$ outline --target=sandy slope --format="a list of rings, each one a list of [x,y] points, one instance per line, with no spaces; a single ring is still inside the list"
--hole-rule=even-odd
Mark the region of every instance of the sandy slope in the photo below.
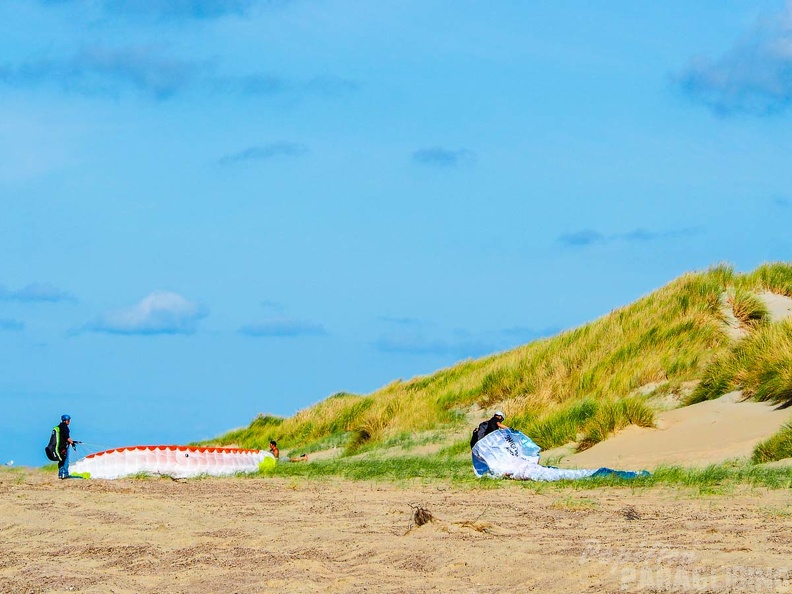
[[[758,294],[759,298],[764,302],[772,321],[778,321],[792,316],[792,298],[767,291],[765,291]]]
[[[516,483],[502,483],[499,489],[466,489],[443,483],[398,485],[364,482],[257,479],[62,481],[39,472],[1,471],[0,484],[0,592],[183,593],[208,592],[499,592],[507,588],[518,592],[719,591],[745,592],[792,591],[792,510],[788,491],[741,490],[724,495],[698,496],[688,491],[611,488],[588,491],[543,487],[537,491]],[[426,507],[439,521],[415,528],[410,503]]]
[[[613,437],[583,452],[566,457],[561,465],[571,467],[594,467],[605,466],[628,469],[652,469],[662,464],[673,464],[691,467],[700,467],[736,458],[748,458],[757,444],[778,431],[784,424],[792,421],[792,409],[778,410],[776,406],[752,401],[742,401],[741,392],[732,392],[718,399],[668,411],[657,415],[657,428],[645,428],[630,426]]]
[[[565,467],[582,468],[604,466],[627,469],[652,469],[664,464],[700,467],[733,459],[749,458],[757,444],[777,432],[783,425],[792,421],[792,408],[780,411],[775,405],[742,400],[741,392],[737,391],[725,395],[718,399],[658,414],[655,428],[628,427],[613,437],[583,452],[573,455],[561,450],[553,453],[566,454],[557,464]],[[756,294],[765,303],[772,321],[776,322],[792,316],[792,298],[767,291]],[[727,306],[724,313],[729,333],[736,341],[748,335]]]

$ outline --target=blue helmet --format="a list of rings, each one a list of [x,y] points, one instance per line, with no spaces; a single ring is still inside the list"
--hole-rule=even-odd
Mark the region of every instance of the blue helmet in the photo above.
[[[61,419],[63,422],[68,421],[71,419],[70,415],[66,414],[65,414],[61,416]]]

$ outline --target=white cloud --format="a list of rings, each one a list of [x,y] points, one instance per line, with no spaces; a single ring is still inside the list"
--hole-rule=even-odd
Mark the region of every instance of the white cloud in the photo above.
[[[729,50],[715,60],[697,56],[676,79],[681,88],[692,98],[703,103],[717,115],[729,115],[735,113],[747,113],[757,115],[772,115],[786,110],[792,103],[792,1],[786,3],[785,9],[770,16],[741,39]]]
[[[208,315],[205,309],[174,292],[154,291],[131,308],[107,312],[99,316],[97,320],[83,327],[83,330],[104,333],[128,335],[178,334],[191,334],[195,332],[198,321]]]

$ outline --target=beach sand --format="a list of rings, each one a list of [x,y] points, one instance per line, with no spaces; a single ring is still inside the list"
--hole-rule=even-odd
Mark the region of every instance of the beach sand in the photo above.
[[[507,588],[522,592],[622,592],[671,591],[792,592],[792,502],[787,491],[737,487],[727,493],[701,495],[692,490],[661,488],[603,488],[584,490],[501,482],[499,488],[466,487],[442,482],[396,484],[364,481],[250,478],[174,481],[167,478],[107,481],[61,480],[37,470],[0,470],[0,592],[17,593],[36,592],[147,593],[241,592],[496,592]],[[418,527],[414,521],[414,507],[427,509],[436,520]]]

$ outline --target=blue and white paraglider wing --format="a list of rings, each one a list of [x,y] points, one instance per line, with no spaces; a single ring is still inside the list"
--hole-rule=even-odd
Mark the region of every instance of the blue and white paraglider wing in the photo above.
[[[500,429],[487,435],[476,443],[472,450],[472,459],[474,471],[477,476],[506,477],[519,480],[550,481],[578,479],[594,476],[616,475],[621,478],[631,478],[648,475],[645,471],[640,473],[628,471],[615,471],[607,468],[591,469],[564,469],[539,465],[539,454],[541,448],[521,432],[510,429]]]
[[[541,448],[528,437],[519,431],[508,429],[501,429],[490,433],[476,442],[472,450],[473,467],[477,476],[492,476],[496,477],[505,476],[511,476],[518,468],[527,463],[538,464]]]

